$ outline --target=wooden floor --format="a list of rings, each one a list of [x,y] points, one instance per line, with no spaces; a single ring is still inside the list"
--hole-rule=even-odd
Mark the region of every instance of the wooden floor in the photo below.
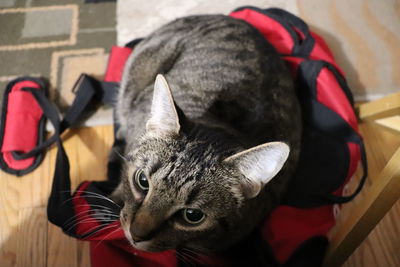
[[[46,205],[51,185],[54,168],[55,148],[52,148],[47,154],[41,166],[32,173],[20,178],[0,172],[0,267],[15,266],[48,267],[68,267],[89,266],[89,252],[87,244],[68,237],[46,220]],[[75,129],[66,133],[65,143],[71,166],[72,187],[75,188],[77,184],[84,180],[101,180],[106,170],[107,155],[113,141],[112,130],[111,126],[99,126],[101,127]],[[400,266],[400,200],[397,203],[344,265],[348,267],[353,266],[365,267],[380,266],[390,267]],[[379,129],[375,126],[362,125],[362,130],[367,142],[367,150],[371,177],[377,174],[394,151],[400,144],[400,138],[392,133]]]

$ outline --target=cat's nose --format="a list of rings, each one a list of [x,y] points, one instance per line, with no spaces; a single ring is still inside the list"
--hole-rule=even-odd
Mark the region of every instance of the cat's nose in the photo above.
[[[130,228],[131,236],[132,234],[132,239],[136,242],[138,242],[150,240],[155,233],[157,228],[159,227],[159,223],[158,223],[154,220],[154,216],[151,216],[149,213],[140,211],[135,217],[131,224]]]

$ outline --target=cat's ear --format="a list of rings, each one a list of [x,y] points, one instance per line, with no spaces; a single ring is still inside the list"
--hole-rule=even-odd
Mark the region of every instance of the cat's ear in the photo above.
[[[242,187],[244,194],[247,198],[252,198],[258,195],[262,188],[274,177],[275,177],[282,168],[288,157],[290,151],[289,146],[282,142],[272,142],[257,146],[233,155],[223,161],[226,163],[232,164],[243,176]]]
[[[153,97],[152,103],[151,107],[150,118],[147,122],[146,127],[146,131],[157,136],[179,134],[180,127],[178,114],[176,109],[171,91],[167,82],[163,75],[158,74],[155,81]]]

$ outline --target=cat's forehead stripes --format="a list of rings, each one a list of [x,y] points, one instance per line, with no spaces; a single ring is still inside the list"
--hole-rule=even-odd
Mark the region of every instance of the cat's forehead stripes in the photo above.
[[[170,168],[163,178],[167,183],[176,183],[178,187],[178,190],[185,184],[192,181],[199,181],[207,172],[217,161],[217,158],[209,145],[205,146],[202,143],[200,146],[197,144],[188,144],[184,150],[178,152],[171,156],[171,158],[176,160],[172,161],[167,167]]]

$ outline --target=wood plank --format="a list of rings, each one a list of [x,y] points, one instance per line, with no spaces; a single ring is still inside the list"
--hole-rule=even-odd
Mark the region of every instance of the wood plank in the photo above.
[[[374,229],[367,238],[354,252],[345,263],[342,267],[352,267],[357,266],[364,267],[387,266],[400,266],[400,256],[398,252],[400,251],[400,226],[398,223],[400,216],[400,202],[399,199],[389,212],[385,216],[382,220]]]
[[[74,238],[70,237],[63,233],[61,229],[54,225],[48,222],[48,235],[47,239],[48,245],[46,261],[47,259],[47,266],[51,267],[52,266],[62,266],[77,267],[78,257],[78,244],[77,246],[78,241]]]
[[[353,215],[354,211],[358,208],[366,193],[369,187],[375,180],[397,148],[400,147],[400,135],[396,134],[392,131],[388,131],[374,123],[360,123],[360,130],[364,139],[366,147],[368,162],[369,175],[366,186],[359,196],[356,197],[353,201],[342,206],[340,215],[337,219],[337,224],[330,234],[331,239],[343,226],[346,218]],[[400,240],[400,225],[391,223],[392,228],[387,226],[387,221],[390,221],[389,216],[393,216],[400,219],[400,213],[395,211],[400,209],[400,201],[397,201],[393,208],[388,213],[360,246],[347,261],[345,266],[388,266],[391,258],[397,260],[394,256],[386,258],[381,256],[385,254],[381,251],[383,246],[377,245],[371,247],[370,244],[374,244],[379,240],[383,239],[383,233],[391,237],[381,242],[387,245],[386,251],[400,250],[400,243],[397,241]],[[352,192],[358,184],[359,175],[349,183],[349,191]],[[381,229],[378,233],[376,229]],[[379,264],[375,264],[377,261]]]
[[[77,261],[77,266],[80,267],[86,267],[90,266],[90,247],[88,242],[81,241],[77,241],[77,252],[78,256]]]
[[[102,126],[94,128],[82,128],[70,130],[63,135],[63,143],[70,162],[71,186],[73,191],[78,185],[78,184],[86,180],[104,180],[106,172],[108,154],[113,141],[113,131],[112,126]],[[49,229],[48,238],[50,246],[47,261],[49,266],[72,266],[70,267],[80,266],[85,267],[90,265],[90,254],[88,242],[83,242],[67,236],[56,226],[50,224]],[[67,259],[65,255],[69,255]]]
[[[396,134],[400,133],[400,116],[399,115],[395,116],[394,116],[377,120],[375,122],[381,126],[386,127],[387,129],[395,131],[395,135]]]
[[[0,266],[9,267],[16,266],[17,260],[17,256],[18,238],[16,237],[16,233],[18,228],[19,222],[19,217],[18,210],[12,209],[2,209],[0,212]]]
[[[46,266],[47,246],[47,221],[45,208],[27,208],[19,211],[19,222],[17,230],[13,234],[17,240],[17,251],[16,249],[17,258],[16,267],[24,267],[28,266],[33,267],[41,267]]]
[[[399,93],[395,93],[374,101],[373,101],[359,105],[358,109],[358,115],[361,120],[374,120],[378,119],[392,116],[400,114],[400,91]]]
[[[394,154],[377,179],[368,190],[363,198],[354,210],[351,216],[348,216],[336,234],[331,237],[331,244],[326,256],[325,266],[340,266],[360,244],[375,226],[379,222],[392,206],[400,197],[400,147]]]
[[[28,208],[43,207],[47,204],[47,200],[49,193],[51,175],[53,172],[54,164],[52,152],[47,152],[41,164],[37,169],[30,173],[21,177],[19,177],[0,171],[0,188],[4,188],[0,194],[0,209],[12,209],[16,210]]]

